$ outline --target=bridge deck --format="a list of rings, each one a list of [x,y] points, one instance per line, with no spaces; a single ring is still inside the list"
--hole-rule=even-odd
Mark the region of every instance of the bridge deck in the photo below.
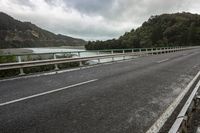
[[[26,132],[31,133],[41,132],[46,133],[66,132],[71,133],[119,133],[124,132],[128,133],[133,132],[141,133],[147,130],[185,87],[200,69],[200,50],[198,49],[191,50],[139,58],[133,60],[111,64],[103,65],[86,69],[50,75],[3,81],[0,82],[0,132],[5,133],[15,132],[16,133]]]

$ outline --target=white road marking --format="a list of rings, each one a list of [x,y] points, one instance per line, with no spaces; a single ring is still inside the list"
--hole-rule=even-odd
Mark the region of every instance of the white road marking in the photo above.
[[[54,90],[48,91],[41,93],[36,94],[29,96],[17,99],[2,103],[0,103],[0,107],[3,106],[14,103],[22,101],[33,98],[49,94],[60,91],[74,87],[82,85],[93,82],[97,81],[99,79],[94,79],[92,80],[91,80],[83,82],[68,86],[60,88]]]
[[[174,111],[181,101],[186,94],[191,88],[195,82],[196,81],[197,81],[200,76],[200,70],[197,74],[190,82],[186,87],[178,96],[168,107],[163,113],[156,121],[146,132],[147,133],[158,133],[162,127]]]
[[[169,58],[159,61],[156,62],[159,63],[165,62],[169,60]]]

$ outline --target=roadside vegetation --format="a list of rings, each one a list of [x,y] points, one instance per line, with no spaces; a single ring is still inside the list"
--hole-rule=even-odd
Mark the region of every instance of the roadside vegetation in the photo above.
[[[25,74],[28,74],[41,72],[50,71],[55,71],[55,66],[53,65],[46,65],[44,66],[31,67],[25,68],[23,70]],[[38,60],[51,59],[53,58],[52,55],[44,55],[40,56],[36,55],[34,56],[28,55],[30,56],[22,56],[22,61],[31,61]],[[15,76],[19,75],[20,73],[19,69],[11,69],[9,70],[4,70],[0,71],[0,78],[3,78]],[[17,62],[17,60],[16,56],[0,56],[0,64],[2,63],[6,63]],[[70,68],[77,67],[79,66],[79,62],[75,62],[71,63],[66,63],[58,64],[58,68],[61,69],[65,69]],[[68,58],[72,57],[72,55],[61,55],[57,58]],[[86,64],[86,62],[83,62],[83,64]]]
[[[137,28],[136,30],[132,29],[130,32],[126,32],[122,37],[121,35],[118,39],[114,39],[105,41],[89,41],[87,45],[85,46],[87,50],[92,50],[113,49],[134,48],[155,47],[181,46],[187,46],[200,45],[200,15],[196,14],[187,13],[183,12],[184,13],[166,14],[158,15],[150,17],[148,21],[144,22],[141,27]]]

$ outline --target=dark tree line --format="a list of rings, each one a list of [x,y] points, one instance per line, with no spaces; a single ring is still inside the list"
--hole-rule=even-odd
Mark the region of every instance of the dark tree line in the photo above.
[[[200,15],[196,14],[187,13],[183,12],[184,13],[167,14],[163,14],[158,16],[154,16],[150,17],[148,21],[144,22],[141,27],[140,27],[135,30],[134,29],[129,32],[125,33],[124,35],[119,37],[118,39],[114,39],[105,41],[89,41],[87,45],[85,46],[87,50],[104,49],[111,49],[132,48],[153,47],[178,46],[185,46],[200,45]]]

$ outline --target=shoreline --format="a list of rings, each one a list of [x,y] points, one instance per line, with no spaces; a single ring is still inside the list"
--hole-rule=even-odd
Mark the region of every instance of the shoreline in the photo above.
[[[35,48],[37,47],[31,48],[12,48],[4,49],[0,49],[0,55],[6,55],[19,54],[23,54],[38,53],[43,53],[39,51],[37,53],[35,50],[35,49],[47,51],[50,50],[52,50],[52,52],[60,51],[70,49],[68,50],[72,49],[77,50],[81,50],[79,51],[85,50],[85,47],[83,46],[64,46],[60,47],[39,47]]]

